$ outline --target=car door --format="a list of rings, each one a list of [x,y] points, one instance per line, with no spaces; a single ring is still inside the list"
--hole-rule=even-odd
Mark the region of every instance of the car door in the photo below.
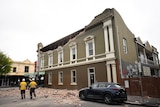
[[[87,92],[87,97],[92,99],[96,99],[97,95],[96,91],[98,87],[98,84],[96,83],[91,86],[90,87]]]
[[[105,83],[99,83],[97,87],[94,91],[95,97],[97,99],[103,99],[104,89],[105,91],[106,85]]]

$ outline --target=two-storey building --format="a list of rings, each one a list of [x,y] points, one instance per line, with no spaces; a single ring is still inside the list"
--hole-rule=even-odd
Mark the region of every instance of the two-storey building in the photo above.
[[[118,12],[114,9],[107,9],[98,15],[87,25],[83,28],[67,36],[48,45],[43,47],[42,43],[39,43],[37,51],[38,55],[37,66],[37,70],[40,72],[45,72],[46,75],[45,86],[54,88],[77,89],[88,86],[95,82],[103,81],[119,83],[129,88],[130,83],[129,78],[137,77],[141,76],[155,76],[159,77],[159,69],[157,65],[159,64],[158,57],[158,53],[155,47],[151,46],[145,45],[139,39],[135,38],[135,35],[130,31],[126,25]],[[147,63],[141,63],[143,58]],[[152,64],[147,65],[151,62]]]
[[[27,59],[23,61],[11,61],[13,62],[11,66],[12,66],[12,67],[11,71],[1,78],[0,81],[1,86],[19,86],[19,82],[23,79],[21,78],[26,78],[26,82],[29,78],[35,77],[35,63],[31,62],[31,61]]]

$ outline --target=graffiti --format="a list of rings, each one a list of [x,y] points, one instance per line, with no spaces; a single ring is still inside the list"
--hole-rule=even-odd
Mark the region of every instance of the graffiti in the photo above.
[[[131,77],[136,76],[138,76],[138,67],[135,63],[134,65],[129,64],[126,68],[127,68],[127,76]]]
[[[127,78],[134,77],[138,77],[138,65],[137,64],[133,64],[125,62],[121,63],[123,64],[122,71],[121,75],[122,73],[122,78]]]

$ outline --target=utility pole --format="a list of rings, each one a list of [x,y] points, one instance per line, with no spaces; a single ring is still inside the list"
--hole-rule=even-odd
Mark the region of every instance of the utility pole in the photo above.
[[[139,73],[138,71],[139,75],[139,80],[140,88],[141,92],[142,102],[144,102],[143,95],[144,97],[143,92],[142,81],[141,74],[142,70],[141,72],[141,64],[142,63],[138,62],[138,69]]]
[[[138,48],[137,44],[138,44],[135,38],[135,41],[136,51],[138,63],[137,61],[136,63],[138,67],[138,74],[139,80],[140,90],[141,94],[142,102],[144,102],[143,95],[143,91],[142,82],[141,71],[142,73],[141,65],[141,61],[138,56]]]

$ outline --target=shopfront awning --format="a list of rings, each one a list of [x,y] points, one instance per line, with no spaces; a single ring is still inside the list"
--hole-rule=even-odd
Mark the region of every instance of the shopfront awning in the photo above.
[[[45,71],[39,71],[38,73],[38,71],[34,73],[37,75],[45,75]]]
[[[35,73],[25,73],[24,76],[27,77],[35,77]]]

